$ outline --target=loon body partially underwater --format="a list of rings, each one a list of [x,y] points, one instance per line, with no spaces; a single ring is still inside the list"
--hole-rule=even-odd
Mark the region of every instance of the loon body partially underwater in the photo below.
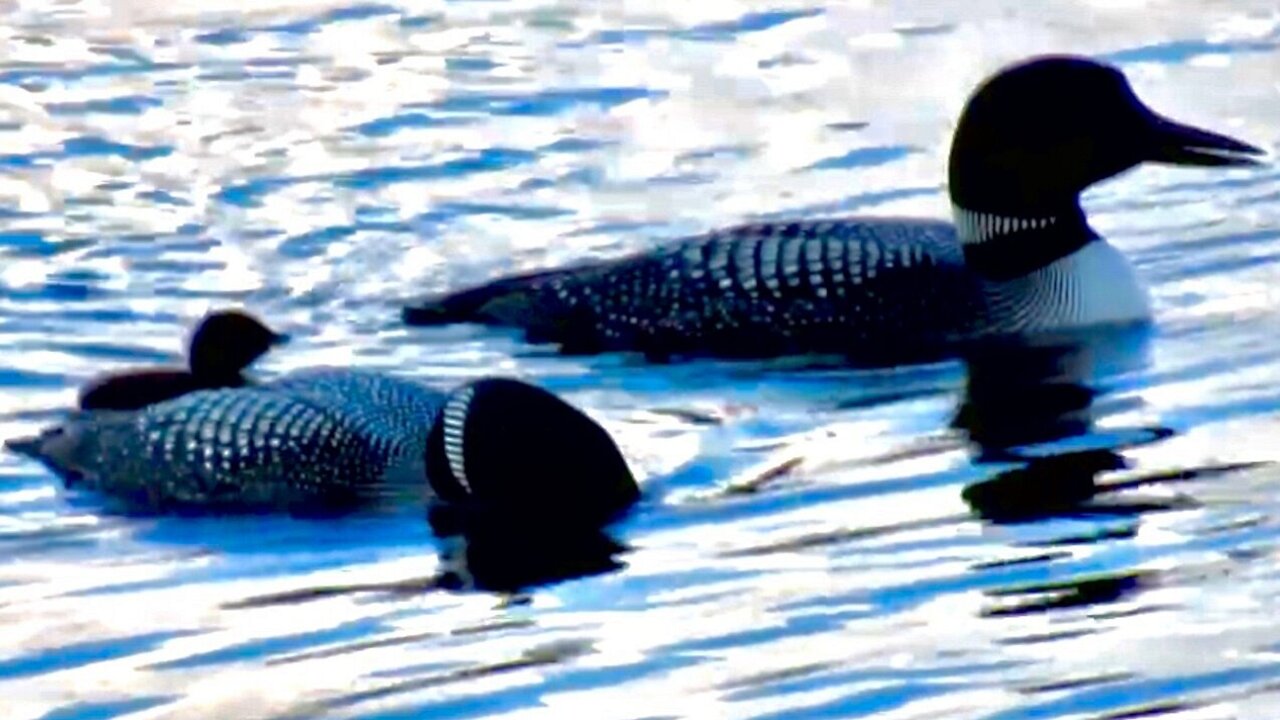
[[[1043,57],[1006,68],[982,84],[967,103],[955,132],[949,160],[949,188],[955,222],[877,218],[848,218],[748,224],[693,237],[645,254],[507,278],[406,306],[402,316],[411,325],[470,323],[521,328],[530,342],[557,343],[565,353],[638,351],[653,359],[695,356],[758,358],[814,353],[839,353],[852,361],[875,364],[937,358],[970,341],[987,337],[1150,321],[1148,297],[1124,257],[1089,227],[1078,198],[1087,187],[1145,162],[1208,166],[1248,165],[1261,150],[1232,138],[1167,120],[1143,105],[1118,69],[1080,57]]]
[[[216,513],[281,511],[304,516],[339,514],[404,496],[542,515],[547,522],[603,523],[635,501],[639,492],[623,458],[605,430],[580,411],[543,389],[509,378],[484,378],[445,392],[385,374],[342,369],[304,370],[252,386],[195,391],[135,410],[79,411],[36,436],[7,440],[7,448],[41,461],[69,485],[115,497],[133,511]]]

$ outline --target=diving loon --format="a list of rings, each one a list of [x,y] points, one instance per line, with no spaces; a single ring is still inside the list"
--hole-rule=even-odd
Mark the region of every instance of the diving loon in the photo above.
[[[188,343],[187,368],[156,368],[132,369],[106,375],[92,380],[78,394],[78,407],[84,410],[135,410],[197,390],[242,386],[248,383],[242,372],[269,350],[286,342],[287,336],[276,333],[256,318],[240,310],[222,310],[209,313],[199,321]]]
[[[330,516],[409,497],[507,515],[534,513],[543,521],[576,524],[606,523],[637,500],[639,491],[625,460],[606,431],[586,415],[549,391],[514,379],[491,377],[470,382],[446,392],[379,372],[311,368],[247,387],[197,390],[132,411],[79,411],[35,436],[6,440],[7,449],[40,461],[72,488],[82,488],[119,500],[128,510],[156,514],[284,512],[299,516]]]
[[[516,276],[405,305],[402,318],[411,325],[466,323],[520,328],[529,342],[557,343],[564,354],[639,351],[654,361],[683,357],[762,358],[808,353],[839,354],[854,363],[887,364],[942,358],[974,340],[1100,325],[1150,322],[1149,300],[1126,259],[1089,226],[1078,198],[1087,187],[1145,162],[1206,166],[1250,165],[1262,150],[1238,140],[1163,118],[1140,101],[1118,68],[1076,56],[1043,56],[1009,66],[980,84],[963,109],[951,145],[948,168],[954,222],[863,217],[754,223],[718,230],[636,255]]]

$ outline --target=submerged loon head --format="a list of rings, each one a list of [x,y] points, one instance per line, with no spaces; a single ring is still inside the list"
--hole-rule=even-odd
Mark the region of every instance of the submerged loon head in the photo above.
[[[966,210],[1014,218],[1045,218],[1078,208],[1078,195],[1089,186],[1145,162],[1206,166],[1225,166],[1255,164],[1249,156],[1261,154],[1263,150],[1226,136],[1175,122],[1152,111],[1136,95],[1122,73],[1115,67],[1080,57],[1047,56],[1009,66],[981,84],[966,104],[955,132],[949,160],[949,185],[953,203]]]
[[[485,522],[556,528],[602,526],[612,521],[639,499],[639,490],[623,456],[607,431],[584,413],[547,390],[514,379],[486,378],[456,389],[444,405],[426,441],[427,477],[437,496],[445,502],[478,509]]]
[[[273,331],[255,317],[239,310],[222,310],[209,313],[199,322],[190,339],[188,346],[188,362],[191,372],[198,377],[219,378],[236,376],[270,349],[287,341],[288,337]]]

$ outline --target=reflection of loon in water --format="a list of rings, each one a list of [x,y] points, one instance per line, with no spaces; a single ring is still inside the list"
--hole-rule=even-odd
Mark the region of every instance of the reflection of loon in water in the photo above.
[[[621,557],[631,549],[615,537],[614,528],[599,524],[551,522],[535,515],[522,518],[509,514],[476,515],[455,504],[433,504],[428,507],[428,522],[438,539],[437,548],[438,564],[433,574],[392,581],[311,586],[241,599],[227,604],[228,609],[298,604],[340,595],[363,594],[414,595],[430,591],[497,593],[515,601],[523,598],[527,592],[546,585],[613,572],[625,566]]]
[[[615,538],[606,527],[563,525],[474,516],[461,521],[454,506],[439,505],[427,516],[432,529],[442,540],[440,551],[441,568],[435,579],[436,586],[449,590],[518,593],[538,586],[610,572],[624,567],[619,557],[630,549]]]
[[[1037,340],[1001,343],[975,351],[966,358],[967,380],[964,400],[956,414],[954,425],[964,431],[975,448],[976,463],[1014,463],[1019,466],[965,489],[965,499],[981,516],[994,521],[1023,521],[1063,514],[1121,511],[1116,505],[1107,510],[1089,505],[1104,489],[1096,484],[1096,475],[1108,471],[1129,467],[1120,450],[1162,440],[1172,432],[1164,427],[1135,428],[1104,434],[1095,431],[1099,376],[1136,368],[1145,358],[1148,331],[1140,329],[1118,329],[1107,332],[1076,333]]]
[[[1028,344],[1004,344],[967,357],[968,379],[964,401],[953,424],[964,431],[975,447],[975,463],[1013,463],[1017,466],[966,487],[962,496],[977,515],[993,524],[1023,523],[1060,518],[1135,518],[1145,513],[1194,507],[1194,500],[1179,497],[1143,498],[1120,496],[1160,484],[1198,479],[1251,467],[1252,463],[1191,468],[1173,472],[1136,474],[1122,481],[1098,482],[1102,474],[1131,468],[1123,450],[1159,442],[1173,435],[1172,429],[1161,426],[1097,429],[1098,402],[1110,403],[1099,389],[1101,377],[1134,369],[1143,362],[1147,332],[1118,330]],[[999,599],[1000,607],[986,610],[988,615],[1011,615],[1114,602],[1157,581],[1149,572],[1122,567],[1111,572],[989,590],[989,595]],[[1117,526],[1113,522],[1081,536],[1077,528],[1061,538],[1036,540],[1037,546],[1063,546],[1129,537],[1136,533],[1136,524]],[[988,563],[974,569],[995,570],[1003,563]],[[1055,556],[1051,553],[1031,560],[1048,560]]]

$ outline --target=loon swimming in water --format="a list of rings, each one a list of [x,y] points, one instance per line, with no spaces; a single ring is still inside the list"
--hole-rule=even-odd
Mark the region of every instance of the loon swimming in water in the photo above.
[[[238,310],[224,310],[208,313],[197,325],[188,343],[187,368],[156,368],[132,369],[106,375],[91,381],[79,394],[78,405],[83,410],[136,410],[161,401],[172,399],[196,390],[239,387],[249,384],[242,372],[269,350],[286,342],[288,337],[275,332],[253,316]]]
[[[36,436],[7,440],[6,448],[44,463],[71,488],[82,488],[116,498],[131,510],[153,513],[245,513],[281,511],[303,516],[332,515],[407,496],[501,512],[535,514],[555,523],[605,523],[637,500],[639,491],[622,455],[606,431],[580,411],[546,390],[513,379],[487,378],[468,383],[446,393],[409,380],[373,372],[323,369],[300,371],[250,387],[198,390],[133,411],[80,411]]]
[[[715,231],[638,255],[495,280],[489,284],[406,305],[402,317],[411,325],[470,323],[521,328],[530,342],[557,343],[565,354],[636,350],[657,361],[679,356],[762,358],[808,353],[839,354],[856,363],[880,364],[940,358],[966,342],[987,337],[1151,321],[1147,297],[1125,257],[1089,227],[1078,197],[1087,187],[1145,162],[1201,166],[1248,166],[1262,150],[1229,137],[1171,121],[1142,104],[1119,69],[1080,57],[1051,55],[1009,66],[980,85],[965,106],[955,131],[949,159],[949,187],[954,222],[861,217],[748,224]]]

